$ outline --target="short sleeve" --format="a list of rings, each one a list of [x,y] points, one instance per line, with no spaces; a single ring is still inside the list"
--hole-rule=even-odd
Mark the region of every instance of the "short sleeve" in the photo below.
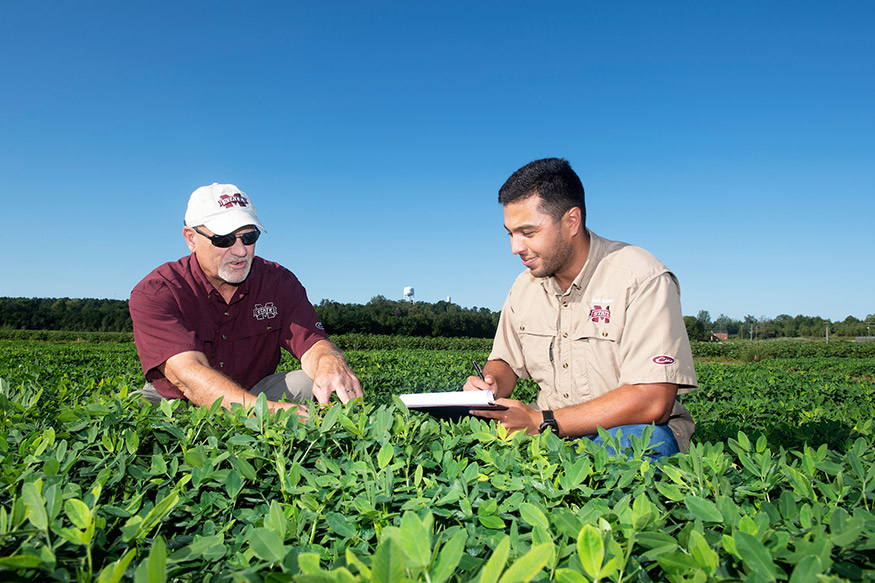
[[[523,379],[530,378],[526,365],[521,343],[514,324],[511,303],[513,287],[507,297],[501,312],[492,350],[488,358],[490,360],[500,360],[508,364],[518,378]]]
[[[670,272],[665,272],[643,283],[630,297],[626,313],[626,325],[622,333],[620,349],[620,385],[650,383],[671,383],[680,385],[680,393],[688,392],[697,386],[691,349],[681,312],[679,287],[675,278]]]
[[[309,300],[305,288],[291,272],[287,272],[291,280],[288,284],[287,289],[290,296],[288,302],[293,308],[285,329],[282,341],[286,350],[299,359],[315,344],[320,341],[328,338],[312,304]]]
[[[150,379],[149,372],[165,362],[171,357],[182,352],[201,350],[197,343],[196,333],[192,325],[186,322],[179,305],[171,292],[163,282],[151,281],[141,287],[135,288],[131,295],[129,306],[133,324],[134,337],[144,374]]]

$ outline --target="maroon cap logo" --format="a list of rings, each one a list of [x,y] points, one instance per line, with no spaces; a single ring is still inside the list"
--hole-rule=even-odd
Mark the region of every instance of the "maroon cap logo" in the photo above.
[[[605,323],[609,323],[611,314],[610,313],[610,307],[606,305],[603,309],[600,305],[594,305],[589,314],[589,316],[593,322],[597,323],[601,321]]]
[[[670,365],[675,363],[675,359],[673,357],[666,355],[660,355],[655,357],[651,360],[656,364],[661,365]]]
[[[218,197],[218,205],[226,209],[230,208],[236,204],[241,207],[247,207],[249,204],[246,198],[238,193],[237,194],[231,195],[224,194]]]

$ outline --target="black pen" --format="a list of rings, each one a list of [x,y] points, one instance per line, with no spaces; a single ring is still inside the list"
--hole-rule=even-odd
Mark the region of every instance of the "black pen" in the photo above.
[[[485,379],[481,368],[479,364],[476,360],[472,360],[472,363],[477,375],[480,379],[485,381]]]

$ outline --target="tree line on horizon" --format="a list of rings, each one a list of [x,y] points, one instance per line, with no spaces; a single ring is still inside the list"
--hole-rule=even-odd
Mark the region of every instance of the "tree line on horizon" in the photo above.
[[[451,302],[439,301],[435,303],[388,299],[378,294],[365,304],[343,303],[325,299],[314,307],[328,334],[383,334],[428,337],[455,337],[490,338],[494,336],[500,314],[483,307],[465,308]],[[127,300],[80,298],[38,298],[0,297],[0,328],[19,330],[55,330],[93,332],[131,332],[132,327]],[[820,317],[779,315],[775,318],[747,316],[741,321],[722,314],[713,321],[709,312],[702,310],[695,316],[683,317],[691,340],[708,341],[716,333],[726,333],[729,338],[758,339],[806,337],[822,337],[828,334],[841,337],[875,336],[875,315],[870,314],[863,320],[850,316],[837,323]]]

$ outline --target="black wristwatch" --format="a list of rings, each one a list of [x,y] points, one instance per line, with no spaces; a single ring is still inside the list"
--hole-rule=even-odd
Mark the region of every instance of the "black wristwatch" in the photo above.
[[[559,432],[559,427],[552,410],[542,410],[543,419],[539,427],[539,432],[542,433],[549,428],[552,432],[558,436]]]

